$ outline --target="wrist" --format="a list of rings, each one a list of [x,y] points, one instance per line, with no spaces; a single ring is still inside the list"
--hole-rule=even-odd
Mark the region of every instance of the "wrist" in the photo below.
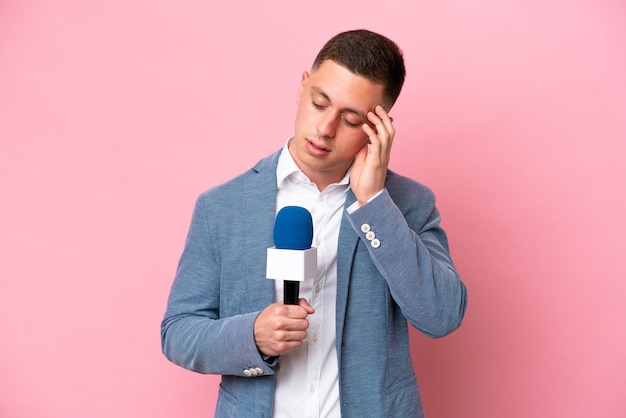
[[[365,200],[359,199],[357,196],[357,201],[360,207],[363,206],[364,206],[372,201],[377,197],[383,192],[384,188],[383,188],[376,192],[376,193]]]

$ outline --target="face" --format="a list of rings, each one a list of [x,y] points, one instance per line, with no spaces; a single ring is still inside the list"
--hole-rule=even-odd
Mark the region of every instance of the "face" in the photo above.
[[[361,125],[368,122],[366,115],[378,105],[383,103],[383,86],[353,73],[332,61],[326,60],[313,73],[304,72],[297,96],[298,109],[295,124],[295,134],[289,145],[290,153],[301,170],[322,190],[328,185],[341,180],[350,166],[357,152],[368,143],[368,138]]]

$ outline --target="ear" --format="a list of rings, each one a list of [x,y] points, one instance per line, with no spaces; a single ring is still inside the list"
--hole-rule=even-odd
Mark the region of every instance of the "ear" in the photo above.
[[[296,98],[296,104],[300,104],[304,89],[304,86],[309,77],[309,73],[305,70],[302,75],[301,81],[298,90]]]

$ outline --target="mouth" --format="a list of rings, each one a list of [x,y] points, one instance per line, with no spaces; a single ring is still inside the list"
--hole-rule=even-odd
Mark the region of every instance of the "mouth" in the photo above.
[[[312,140],[308,139],[307,138],[307,143],[306,145],[307,149],[312,155],[319,156],[324,156],[328,154],[331,150],[321,145],[316,145]]]

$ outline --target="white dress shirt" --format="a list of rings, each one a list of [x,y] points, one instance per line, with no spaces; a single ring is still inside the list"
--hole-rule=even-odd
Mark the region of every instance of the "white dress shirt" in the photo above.
[[[314,280],[306,280],[300,283],[300,297],[305,298],[315,310],[314,314],[308,316],[309,328],[302,347],[281,356],[277,365],[274,404],[274,418],[301,417],[305,418],[332,417],[340,418],[337,353],[336,348],[336,317],[337,255],[338,237],[344,204],[349,185],[349,173],[338,183],[329,185],[324,191],[320,192],[317,187],[297,166],[289,152],[287,140],[280,157],[277,168],[277,211],[286,206],[293,205],[303,207],[310,211],[313,219],[313,241],[312,246],[317,248],[318,272]],[[275,301],[283,300],[283,281],[275,280]]]

